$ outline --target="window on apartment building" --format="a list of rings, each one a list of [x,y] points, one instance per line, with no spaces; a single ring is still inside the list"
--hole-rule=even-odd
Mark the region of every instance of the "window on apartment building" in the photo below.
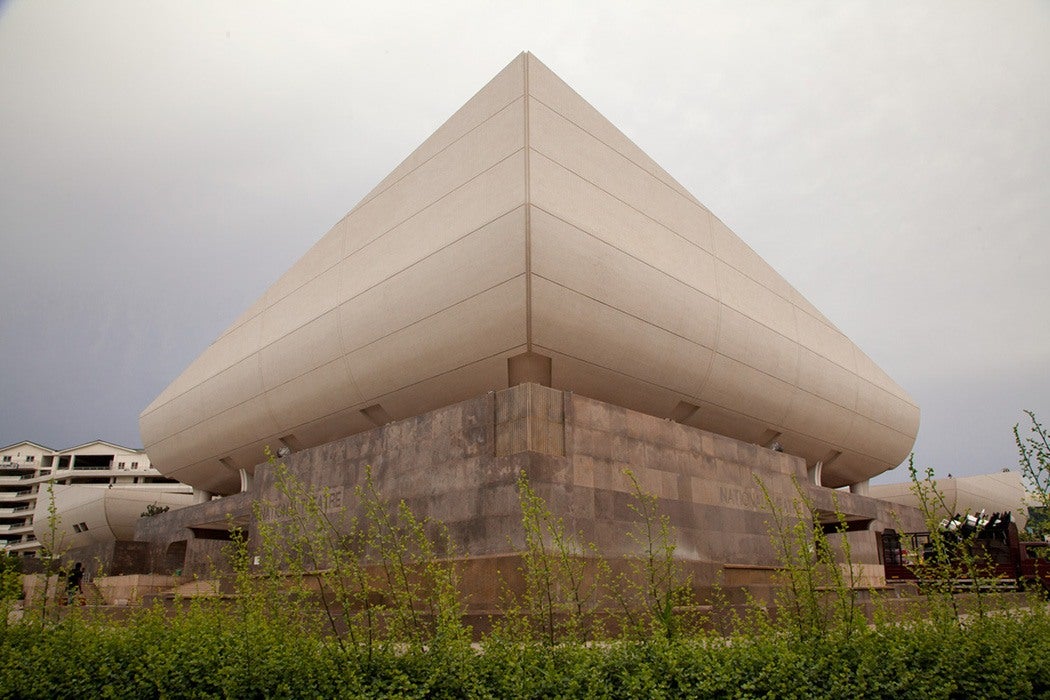
[[[4,455],[6,456],[3,456],[2,460],[4,463],[8,463],[12,461],[12,457],[8,455]]]
[[[133,469],[137,469],[139,464],[137,461],[135,461],[131,463],[131,468]]]
[[[35,461],[35,456],[33,455],[27,455],[25,459],[26,463],[30,463]]]
[[[118,468],[120,469],[124,469],[125,467],[125,462],[119,462],[118,464]]]

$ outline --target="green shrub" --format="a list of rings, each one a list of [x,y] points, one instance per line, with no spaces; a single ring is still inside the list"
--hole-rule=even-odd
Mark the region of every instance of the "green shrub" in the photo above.
[[[947,627],[925,623],[865,628],[845,640],[813,639],[802,645],[789,636],[718,638],[698,635],[593,644],[567,643],[551,646],[529,642],[487,641],[477,647],[380,649],[370,656],[361,648],[332,646],[318,634],[288,634],[278,623],[247,623],[230,604],[185,605],[174,617],[161,609],[144,611],[120,623],[73,614],[50,626],[11,625],[0,636],[0,698],[118,697],[123,698],[287,697],[546,698],[726,697],[829,698],[995,698],[1050,697],[1050,671],[1043,652],[1050,643],[1050,620],[1041,608],[971,620],[966,626]]]
[[[509,622],[471,646],[450,549],[440,525],[417,519],[403,503],[389,503],[378,494],[370,477],[358,492],[366,522],[337,522],[327,500],[278,468],[278,486],[289,503],[268,526],[256,518],[263,566],[253,566],[246,539],[235,535],[229,551],[236,580],[233,598],[186,602],[143,610],[127,609],[121,619],[74,607],[0,626],[0,698],[328,698],[681,698],[993,698],[1050,697],[1050,614],[1042,603],[989,615],[980,599],[976,615],[962,615],[949,592],[929,597],[919,619],[868,624],[857,608],[848,540],[829,535],[803,491],[787,513],[770,506],[773,541],[781,556],[783,590],[777,601],[779,616],[755,605],[746,623],[724,638],[687,623],[680,611],[694,602],[674,560],[675,536],[654,499],[635,485],[636,540],[643,554],[623,578],[611,578],[608,566],[587,578],[581,561],[596,554],[552,514],[523,477],[519,481],[526,549],[522,571],[525,587]],[[612,598],[623,605],[621,625],[631,632],[614,640],[587,618]]]

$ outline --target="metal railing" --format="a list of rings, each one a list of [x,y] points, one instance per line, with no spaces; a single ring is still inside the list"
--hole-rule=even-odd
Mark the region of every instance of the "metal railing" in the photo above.
[[[17,470],[37,470],[37,462],[0,462],[0,474],[6,470],[16,471]]]
[[[25,506],[6,508],[0,508],[0,517],[4,517],[18,514],[22,513],[26,513],[34,509],[27,505]]]
[[[37,478],[37,474],[35,473],[17,475],[0,473],[0,483],[10,483]]]

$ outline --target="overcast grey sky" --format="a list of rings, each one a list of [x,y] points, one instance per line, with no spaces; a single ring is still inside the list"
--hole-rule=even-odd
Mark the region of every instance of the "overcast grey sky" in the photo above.
[[[923,411],[916,460],[943,475],[981,473],[1017,465],[1011,427],[1028,407],[1050,421],[1050,83],[1050,3],[1046,2],[318,2],[0,2],[0,445],[27,438],[60,449],[98,437],[138,446],[137,414],[287,268],[425,138],[521,50],[531,50],[683,184],[804,294],[916,399]]]

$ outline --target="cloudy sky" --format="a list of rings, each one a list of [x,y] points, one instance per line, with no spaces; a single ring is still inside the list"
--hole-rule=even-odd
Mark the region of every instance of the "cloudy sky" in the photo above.
[[[382,2],[0,2],[0,445],[27,438],[60,449],[98,437],[138,446],[137,414],[205,347],[388,172],[521,50],[531,50],[670,172],[815,304],[917,400],[923,412],[915,459],[941,475],[981,473],[1017,465],[1011,428],[1029,407],[1050,421],[1050,57],[1050,2]]]

